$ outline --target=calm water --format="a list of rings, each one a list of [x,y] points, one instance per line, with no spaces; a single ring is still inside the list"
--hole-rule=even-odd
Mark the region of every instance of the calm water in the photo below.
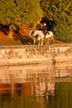
[[[72,108],[72,64],[66,63],[60,63],[55,65],[49,64],[40,64],[21,66],[16,66],[0,67],[0,74],[1,72],[0,79],[0,108]],[[7,83],[8,84],[12,84],[9,86],[7,85],[6,84],[6,88],[8,86],[10,89],[9,91],[2,91],[1,87],[2,87],[1,83],[3,84]],[[15,87],[15,92],[13,96],[11,95],[11,88],[13,84],[16,84],[12,87]],[[48,93],[52,91],[54,91],[54,96]],[[55,90],[54,88],[55,86]]]
[[[56,83],[56,89],[55,94],[56,92],[55,96],[51,97],[53,96],[49,96],[47,100],[45,97],[35,97],[25,96],[27,97],[23,96],[15,96],[13,99],[8,96],[5,97],[1,97],[0,102],[0,108],[72,108],[72,83],[68,82],[69,83]]]

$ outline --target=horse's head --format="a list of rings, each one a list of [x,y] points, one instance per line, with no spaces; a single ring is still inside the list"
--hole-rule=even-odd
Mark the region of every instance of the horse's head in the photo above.
[[[30,35],[33,35],[34,34],[34,30],[31,30],[30,33]]]

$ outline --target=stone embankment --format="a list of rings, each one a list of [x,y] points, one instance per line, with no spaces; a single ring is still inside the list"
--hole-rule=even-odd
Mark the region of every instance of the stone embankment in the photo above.
[[[5,65],[18,65],[27,64],[38,63],[42,63],[46,62],[44,63],[48,62],[47,63],[66,62],[66,61],[68,62],[72,62],[72,44],[60,44],[58,45],[54,44],[56,45],[44,46],[33,46],[35,45],[31,46],[32,45],[28,46],[27,45],[23,46],[0,46],[0,66]]]

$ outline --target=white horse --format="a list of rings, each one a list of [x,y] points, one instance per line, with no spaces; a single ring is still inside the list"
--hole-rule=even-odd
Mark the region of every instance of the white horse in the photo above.
[[[53,42],[54,38],[53,32],[51,31],[47,31],[47,34],[45,35],[45,39],[48,40],[48,44],[51,44],[49,43]]]
[[[30,30],[30,35],[33,35],[34,37],[34,46],[36,43],[36,37],[38,40],[38,44],[43,45],[44,35],[44,33],[40,30],[32,30],[31,32]]]
[[[34,46],[36,43],[36,37],[38,40],[38,44],[43,45],[44,43],[44,39],[45,37],[45,41],[46,39],[49,45],[52,41],[53,43],[53,32],[51,31],[47,31],[46,35],[45,33],[44,35],[43,31],[39,30],[32,30],[29,32],[31,33],[29,34],[34,36]]]

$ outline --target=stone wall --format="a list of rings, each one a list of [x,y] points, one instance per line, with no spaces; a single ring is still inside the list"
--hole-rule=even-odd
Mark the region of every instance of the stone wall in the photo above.
[[[18,65],[22,64],[20,65],[24,64],[37,63],[49,62],[53,62],[53,60],[54,58],[56,62],[58,62],[71,61],[72,59],[72,46],[71,44],[69,45],[61,45],[45,46],[1,46],[0,49],[0,65]]]
[[[0,65],[16,65],[20,64],[33,63],[34,61],[34,63],[38,62],[42,62],[42,60],[47,60],[45,59],[49,57],[46,57],[50,55],[48,53],[49,51],[50,50],[43,48],[45,47],[38,46],[40,47],[28,46],[7,46],[3,47],[0,47]]]

